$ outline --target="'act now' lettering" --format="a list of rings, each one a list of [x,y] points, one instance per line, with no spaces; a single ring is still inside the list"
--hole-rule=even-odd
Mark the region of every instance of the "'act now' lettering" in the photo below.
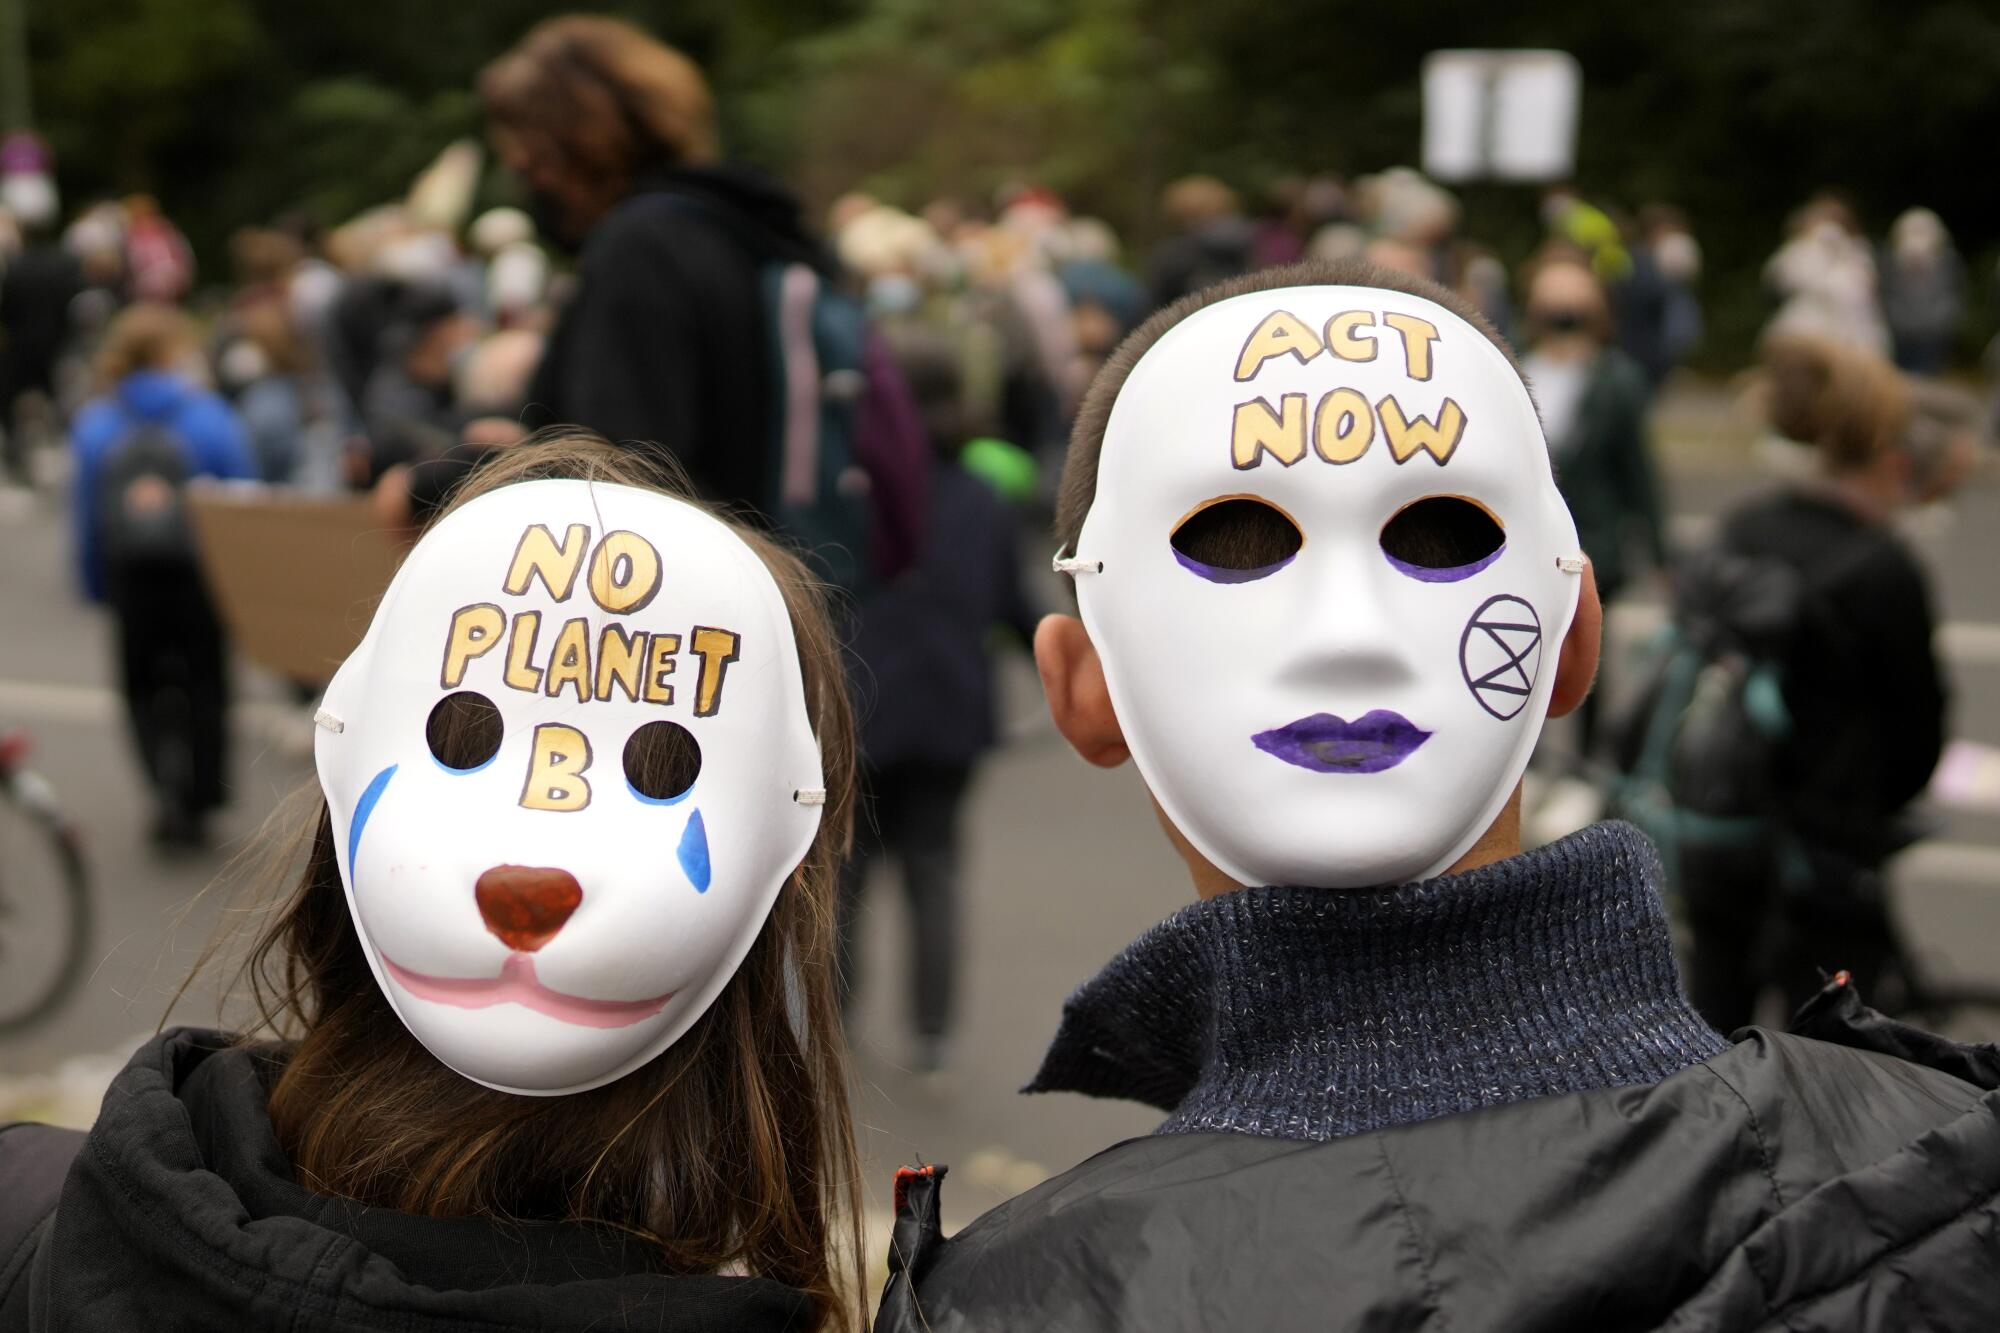
[[[1446,397],[1433,417],[1407,411],[1393,393],[1372,401],[1355,388],[1339,387],[1320,395],[1316,404],[1307,393],[1284,393],[1275,405],[1261,396],[1234,405],[1231,430],[1231,462],[1238,471],[1260,466],[1266,454],[1287,468],[1303,460],[1309,451],[1328,464],[1347,464],[1362,458],[1380,434],[1396,463],[1403,465],[1422,452],[1441,467],[1449,461],[1465,433],[1467,418],[1458,402]],[[1234,379],[1249,382],[1272,360],[1291,356],[1302,366],[1323,355],[1346,363],[1372,363],[1380,353],[1383,327],[1400,337],[1406,377],[1424,383],[1432,377],[1438,328],[1420,317],[1394,312],[1342,311],[1316,329],[1287,310],[1268,313],[1246,340],[1236,359]]]

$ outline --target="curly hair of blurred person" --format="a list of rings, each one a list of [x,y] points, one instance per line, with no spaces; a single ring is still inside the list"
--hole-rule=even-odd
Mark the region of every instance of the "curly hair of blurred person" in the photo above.
[[[655,40],[630,22],[604,16],[571,14],[539,22],[513,49],[487,66],[478,79],[478,93],[506,158],[534,163],[528,185],[541,189],[553,177],[582,196],[561,222],[584,229],[623,195],[635,175],[650,167],[709,163],[719,156],[712,96],[700,69],[682,53]]]

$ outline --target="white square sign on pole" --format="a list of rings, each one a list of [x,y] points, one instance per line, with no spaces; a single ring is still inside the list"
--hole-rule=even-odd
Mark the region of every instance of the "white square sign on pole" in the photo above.
[[[1580,65],[1566,52],[1547,50],[1511,51],[1446,50],[1428,54],[1423,65],[1423,166],[1427,174],[1442,181],[1492,180],[1516,182],[1566,181],[1573,173],[1581,84]]]

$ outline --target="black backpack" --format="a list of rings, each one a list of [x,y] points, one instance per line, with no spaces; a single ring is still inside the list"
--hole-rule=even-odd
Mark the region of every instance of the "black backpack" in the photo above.
[[[192,472],[185,446],[177,434],[158,422],[140,421],[132,424],[111,450],[101,466],[95,493],[95,512],[100,549],[107,574],[139,567],[193,564],[196,558],[194,537],[187,509],[186,488]]]
[[[1775,776],[1778,753],[1792,730],[1784,695],[1784,663],[1805,618],[1809,592],[1797,568],[1782,561],[1714,551],[1692,556],[1677,569],[1673,613],[1654,648],[1645,683],[1611,731],[1618,777],[1613,784],[1613,807],[1646,830],[1661,847],[1672,870],[1681,850],[1763,852],[1780,831],[1780,804]]]
[[[1716,549],[1690,556],[1677,566],[1671,619],[1655,646],[1645,684],[1612,728],[1613,757],[1619,772],[1612,784],[1612,809],[1652,835],[1675,879],[1680,852],[1762,861],[1797,850],[1786,819],[1777,762],[1794,729],[1785,694],[1785,664],[1810,631],[1812,642],[1842,643],[1847,630],[1825,593],[1874,552],[1863,544],[1810,579],[1788,561]]]

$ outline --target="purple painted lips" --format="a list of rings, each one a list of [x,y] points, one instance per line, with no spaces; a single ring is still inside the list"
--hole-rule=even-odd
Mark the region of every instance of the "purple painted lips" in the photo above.
[[[1289,763],[1322,773],[1376,773],[1392,768],[1416,751],[1433,733],[1421,729],[1393,711],[1377,709],[1351,722],[1332,714],[1320,713],[1297,720],[1283,727],[1255,734],[1251,739],[1258,748]]]

